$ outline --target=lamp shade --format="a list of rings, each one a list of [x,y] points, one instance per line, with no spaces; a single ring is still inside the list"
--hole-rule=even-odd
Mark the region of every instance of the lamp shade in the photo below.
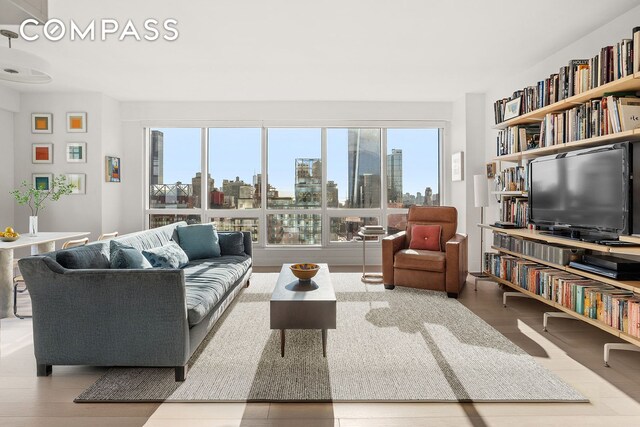
[[[49,83],[52,79],[50,75],[50,66],[46,61],[37,56],[27,52],[4,47],[0,47],[0,80],[3,80],[20,83]]]
[[[488,186],[487,179],[485,175],[474,175],[474,203],[475,207],[488,207]]]

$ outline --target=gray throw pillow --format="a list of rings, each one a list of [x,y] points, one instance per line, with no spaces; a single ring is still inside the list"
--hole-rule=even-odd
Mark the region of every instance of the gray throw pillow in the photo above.
[[[152,268],[152,266],[142,253],[141,251],[131,246],[125,245],[115,240],[110,240],[110,265],[112,269],[139,269]]]
[[[88,245],[72,248],[57,251],[55,254],[56,260],[62,267],[69,269],[106,269],[110,268],[109,253],[108,245],[101,243],[97,243]]]
[[[174,269],[181,268],[187,265],[189,261],[188,256],[176,242],[171,241],[162,246],[142,251],[144,256],[154,268],[170,268]]]
[[[240,256],[245,255],[244,246],[244,235],[240,232],[220,232],[219,235],[219,243],[221,251],[221,255],[238,255]]]

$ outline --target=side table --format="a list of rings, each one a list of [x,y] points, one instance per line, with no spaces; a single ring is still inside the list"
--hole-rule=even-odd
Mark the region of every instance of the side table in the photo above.
[[[368,232],[359,231],[357,234],[361,239],[363,243],[363,273],[361,278],[362,282],[367,283],[383,283],[382,273],[366,273],[366,245],[367,237],[376,236],[384,236],[386,233],[385,229],[380,231]]]

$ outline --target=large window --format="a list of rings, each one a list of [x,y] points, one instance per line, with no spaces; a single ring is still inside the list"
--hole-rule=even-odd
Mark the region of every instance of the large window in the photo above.
[[[208,131],[209,148],[208,153],[209,182],[208,189],[208,206],[212,209],[247,209],[260,208],[261,204],[260,184],[261,180],[261,128],[213,128]],[[241,153],[241,160],[238,158]]]
[[[149,208],[154,209],[188,209],[201,207],[201,129],[185,128],[162,128],[150,130],[149,159]]]
[[[394,128],[357,126],[353,127],[243,128],[234,127],[200,128],[148,128],[148,203],[146,212],[149,227],[158,227],[181,219],[189,223],[214,222],[220,231],[251,231],[254,243],[259,247],[280,246],[323,246],[348,245],[359,240],[358,231],[364,225],[383,225],[392,233],[404,229],[408,207],[412,205],[439,205],[441,200],[440,183],[440,160],[441,128]]]

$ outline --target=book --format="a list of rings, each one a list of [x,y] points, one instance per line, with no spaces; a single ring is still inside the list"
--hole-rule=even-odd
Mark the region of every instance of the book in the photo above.
[[[640,72],[640,27],[634,27],[632,32],[632,36],[633,54],[632,53],[633,61],[633,73]]]
[[[621,131],[626,131],[640,128],[640,98],[623,97],[618,99],[617,107],[618,109],[618,119]]]

